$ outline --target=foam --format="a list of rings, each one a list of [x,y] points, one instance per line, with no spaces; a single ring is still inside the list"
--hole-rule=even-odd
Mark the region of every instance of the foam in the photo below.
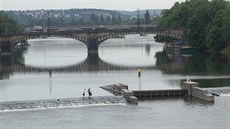
[[[53,109],[70,108],[76,108],[92,106],[100,106],[119,105],[126,105],[124,98],[120,96],[121,97],[117,97],[112,96],[108,97],[94,97],[89,99],[87,98],[77,98],[61,99],[57,100],[57,99],[48,100],[44,100],[26,101],[4,102],[0,103],[0,112],[4,112],[21,111],[41,110]]]

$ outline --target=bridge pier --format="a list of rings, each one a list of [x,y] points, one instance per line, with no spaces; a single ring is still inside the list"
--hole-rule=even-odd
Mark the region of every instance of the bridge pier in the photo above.
[[[12,47],[10,41],[4,41],[0,42],[0,55],[12,55]]]
[[[12,65],[14,61],[13,60],[13,53],[12,55],[6,56],[2,56],[0,59],[0,68],[2,66],[11,67],[11,65]]]
[[[88,53],[87,62],[90,64],[98,64],[99,57],[98,53]]]
[[[98,41],[95,39],[88,39],[86,45],[87,43],[88,53],[98,53]]]

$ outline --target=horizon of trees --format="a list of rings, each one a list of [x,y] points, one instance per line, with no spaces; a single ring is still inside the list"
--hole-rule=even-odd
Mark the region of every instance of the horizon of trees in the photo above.
[[[71,9],[67,10],[38,10],[16,11],[6,11],[5,13],[7,14],[16,20],[17,20],[20,25],[25,28],[30,27],[36,26],[40,26],[47,27],[49,22],[49,25],[53,26],[74,25],[117,25],[128,25],[132,24],[133,25],[137,24],[138,20],[139,20],[141,24],[154,24],[158,23],[156,22],[159,18],[159,12],[160,10],[155,11],[151,10],[152,15],[148,10],[145,10],[140,11],[140,18],[138,19],[137,12],[114,11],[109,10],[91,9]],[[148,12],[147,16],[145,13],[147,13]]]
[[[154,10],[152,19],[148,10],[146,10],[145,14],[142,10],[142,15],[138,14],[134,15],[131,17],[127,17],[117,12],[113,11],[105,10],[101,10],[83,9],[81,13],[85,13],[84,17],[79,15],[80,16],[74,16],[77,15],[76,10],[72,9],[68,10],[64,10],[66,11],[59,10],[40,10],[44,12],[40,13],[31,11],[28,10],[28,12],[24,11],[1,11],[0,14],[0,22],[1,20],[0,27],[0,31],[1,33],[6,32],[14,33],[15,32],[21,32],[23,27],[24,28],[38,26],[44,26],[42,27],[53,26],[74,25],[87,25],[85,26],[92,25],[138,25],[138,21],[140,25],[149,24],[156,24],[159,17]],[[26,15],[26,13],[30,13],[29,14],[33,13],[38,14],[38,17],[32,18],[32,15]],[[58,17],[53,15],[55,15],[54,11],[58,14],[60,14]],[[89,15],[90,11],[93,11],[88,18],[87,15]],[[105,11],[106,12],[101,12],[101,11]],[[68,14],[68,17],[64,17],[67,16]]]

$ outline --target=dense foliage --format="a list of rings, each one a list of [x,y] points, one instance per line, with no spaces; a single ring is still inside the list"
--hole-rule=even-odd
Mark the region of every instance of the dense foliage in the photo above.
[[[226,47],[230,46],[230,2],[222,0],[188,0],[188,1],[180,3],[179,2],[175,3],[173,7],[171,9],[163,11],[161,19],[159,21],[158,26],[165,27],[184,27],[185,31],[186,37],[190,42],[192,46],[201,49],[214,49],[219,50],[225,47]]]
[[[2,12],[0,12],[0,34],[4,33],[13,32],[20,32],[20,28],[15,20],[14,20],[8,16],[6,15]]]

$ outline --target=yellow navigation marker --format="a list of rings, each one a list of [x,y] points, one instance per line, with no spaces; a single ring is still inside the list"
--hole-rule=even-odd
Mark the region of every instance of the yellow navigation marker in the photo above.
[[[138,77],[141,77],[141,70],[142,69],[138,68]]]

